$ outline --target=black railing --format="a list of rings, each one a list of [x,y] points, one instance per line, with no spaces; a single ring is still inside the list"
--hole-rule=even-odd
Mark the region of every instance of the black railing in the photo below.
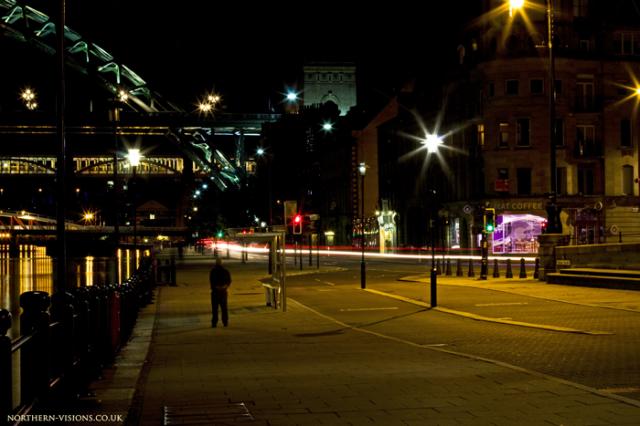
[[[13,424],[12,415],[27,414],[39,405],[63,404],[86,392],[90,383],[98,377],[104,367],[110,364],[121,347],[130,338],[140,308],[151,302],[155,283],[151,260],[147,258],[142,263],[136,274],[120,285],[108,285],[77,288],[70,292],[59,292],[50,297],[48,293],[39,291],[24,292],[20,297],[22,312],[20,319],[20,336],[13,341],[6,335],[12,324],[11,313],[0,308],[0,424]],[[13,364],[19,358],[19,364]]]

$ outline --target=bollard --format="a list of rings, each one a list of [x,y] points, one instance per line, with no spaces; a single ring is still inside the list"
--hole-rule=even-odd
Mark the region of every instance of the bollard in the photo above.
[[[536,258],[535,261],[534,273],[533,278],[535,279],[539,279],[539,263],[540,259],[538,258]]]
[[[474,267],[472,258],[469,259],[468,267],[468,271],[467,276],[470,277],[475,277]]]
[[[109,327],[110,345],[109,345],[111,353],[115,356],[120,347],[121,341],[120,342],[121,328],[120,316],[121,306],[120,294],[116,286],[111,286],[108,292],[109,304]]]
[[[461,277],[463,276],[462,263],[461,259],[459,257],[457,260],[456,275],[457,277]]]
[[[50,304],[50,298],[48,293],[40,291],[29,291],[20,295],[20,305],[23,310],[20,319],[20,328],[22,337],[32,335],[28,347],[24,347],[20,352],[21,401],[28,404],[38,397],[45,395],[49,384],[49,369],[48,356],[49,329],[50,319],[47,310]]]
[[[440,259],[436,259],[436,265],[435,263],[436,273],[437,275],[441,275],[441,268]]]
[[[175,257],[171,255],[170,264],[170,286],[177,286],[176,271],[176,266]]]
[[[12,317],[9,311],[0,308],[0,425],[4,422],[8,415],[12,412],[13,406],[12,366],[12,346],[11,339],[6,334],[11,327],[12,323]]]
[[[90,309],[89,292],[85,286],[74,290],[75,298],[76,296],[75,312],[77,316],[75,327],[76,338],[74,343],[74,347],[77,358],[81,360],[81,364],[80,368],[84,371],[91,348],[89,343],[90,339],[89,335],[92,331],[91,314]],[[81,373],[80,375],[83,380],[85,375]]]
[[[74,362],[74,343],[76,335],[74,323],[74,310],[75,298],[71,293],[62,291],[52,295],[51,300],[51,321],[59,325],[51,331],[51,353],[51,368],[55,376],[63,378],[62,383],[62,393],[67,396],[72,394],[73,388],[73,382],[71,378],[71,373]]]
[[[506,274],[506,278],[513,278],[512,267],[511,263],[511,259],[509,257],[507,260],[507,267]]]
[[[524,258],[521,258],[520,263],[520,269],[519,278],[527,278],[527,276],[525,268],[525,262]]]
[[[452,274],[450,259],[448,257],[446,261],[445,275],[447,276],[451,276]]]
[[[496,258],[494,259],[493,272],[493,278],[499,278],[500,276],[498,261],[498,259]]]

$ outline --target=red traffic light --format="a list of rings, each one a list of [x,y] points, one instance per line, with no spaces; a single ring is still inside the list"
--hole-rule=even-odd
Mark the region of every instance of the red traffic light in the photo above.
[[[296,214],[293,219],[293,224],[292,228],[293,234],[298,234],[296,235],[302,234],[302,217],[300,214]]]

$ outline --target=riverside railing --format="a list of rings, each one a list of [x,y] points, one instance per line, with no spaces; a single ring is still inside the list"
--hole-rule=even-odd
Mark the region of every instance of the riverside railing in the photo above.
[[[121,284],[84,287],[51,295],[41,291],[29,291],[20,295],[20,336],[12,341],[7,335],[12,325],[12,317],[8,311],[0,308],[0,424],[11,424],[11,415],[28,414],[35,406],[69,402],[86,391],[90,383],[98,377],[103,368],[111,363],[122,345],[126,343],[131,335],[140,308],[151,302],[155,280],[151,260],[147,257],[133,276]]]

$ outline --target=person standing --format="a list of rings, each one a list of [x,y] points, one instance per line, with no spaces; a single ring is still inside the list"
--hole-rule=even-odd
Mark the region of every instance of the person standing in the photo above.
[[[216,328],[218,321],[218,308],[220,308],[222,322],[225,328],[228,326],[228,309],[227,305],[228,295],[228,288],[231,283],[231,277],[230,273],[222,264],[221,258],[217,257],[214,265],[210,272],[209,278],[211,291],[212,319],[211,322],[212,327]]]

